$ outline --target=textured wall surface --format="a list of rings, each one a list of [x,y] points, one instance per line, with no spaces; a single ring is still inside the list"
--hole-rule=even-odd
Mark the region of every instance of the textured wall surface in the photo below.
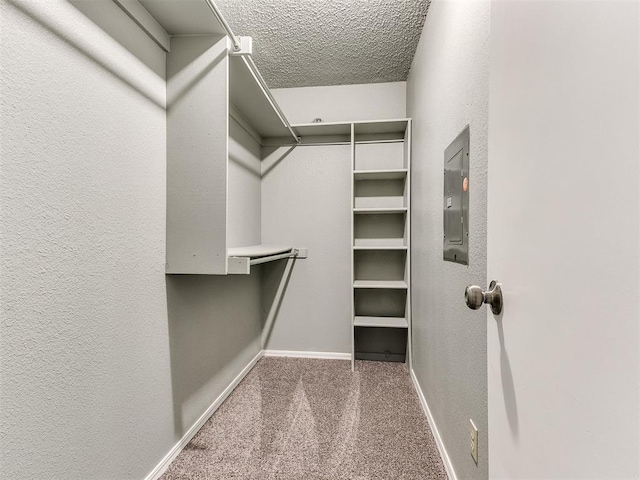
[[[306,146],[293,149],[279,148],[263,161],[262,208],[262,242],[268,244],[291,244],[309,249],[309,258],[295,261],[288,286],[266,347],[270,349],[348,353],[351,347],[350,319],[351,315],[350,224],[350,149],[348,145],[333,146]],[[273,301],[272,288],[282,277],[282,265],[265,265],[263,310],[268,311]]]
[[[228,191],[227,244],[229,248],[243,246],[257,245],[261,243],[261,147],[238,123],[235,119],[229,118],[229,133]]]
[[[317,118],[321,118],[325,122],[353,121],[400,118],[406,117],[406,82],[394,82],[360,85],[346,85],[273,89],[272,93],[289,120],[292,124],[313,122]]]
[[[486,217],[488,78],[490,2],[433,1],[431,6],[408,81],[407,102],[408,115],[413,118],[412,186],[413,308],[413,366],[458,477],[458,478],[487,478],[487,393],[486,314],[469,310],[464,303],[464,288],[470,284],[486,286]],[[469,225],[470,260],[469,267],[442,261],[443,226],[442,219],[444,150],[466,125],[470,125],[470,204]],[[469,451],[469,419],[473,419],[479,430],[479,466],[475,465]]]
[[[280,243],[309,248],[309,258],[297,261],[293,268],[290,281],[272,331],[267,348],[272,349],[350,353],[351,348],[350,197],[351,153],[348,145],[333,146],[305,146],[294,149],[282,148],[272,151],[266,149],[262,167],[262,243]],[[405,84],[400,82],[375,85],[358,85],[300,88],[274,90],[274,94],[289,119],[293,122],[310,122],[311,108],[320,107],[324,121],[370,120],[405,117]],[[264,280],[263,311],[271,306],[273,283],[282,276],[283,265],[264,266]]]
[[[403,81],[407,78],[428,6],[428,0],[406,0],[390,2],[385,0],[328,0],[322,1],[274,0],[218,0],[217,3],[236,34],[252,36],[254,40],[254,59],[270,88],[357,84]]]
[[[65,1],[17,0],[11,3],[0,1],[0,125],[2,140],[0,175],[0,425],[0,477],[15,479],[138,479],[145,478],[260,348],[259,275],[240,278],[184,276],[165,278],[166,138],[164,54],[111,0],[69,3]]]

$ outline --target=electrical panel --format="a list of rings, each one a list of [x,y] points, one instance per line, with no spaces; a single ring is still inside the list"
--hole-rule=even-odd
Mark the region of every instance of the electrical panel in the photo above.
[[[444,157],[444,183],[443,216],[444,237],[443,246],[443,260],[468,265],[468,255],[469,237],[468,233],[469,215],[469,128],[468,124],[465,128],[447,148]]]

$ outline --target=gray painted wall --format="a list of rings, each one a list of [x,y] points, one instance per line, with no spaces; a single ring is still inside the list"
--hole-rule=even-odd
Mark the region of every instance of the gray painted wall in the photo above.
[[[436,0],[431,3],[422,37],[419,43],[408,82],[407,101],[408,115],[413,118],[412,189],[413,366],[458,478],[487,478],[487,391],[486,318],[467,309],[464,302],[464,288],[471,283],[486,287],[486,218],[488,74],[490,2],[461,2]],[[470,261],[468,267],[442,261],[443,228],[442,224],[443,172],[444,150],[466,125],[470,124]],[[473,419],[479,430],[479,466],[475,465],[469,450],[469,419]]]
[[[405,106],[406,102],[406,82],[391,82],[387,83],[308,87],[273,89],[272,93],[292,124],[303,123],[311,123],[316,118],[320,118],[325,122],[335,122],[382,119],[404,118],[406,114]]]
[[[229,117],[229,128],[228,191],[227,244],[229,248],[235,247],[256,245],[261,243],[261,147],[240,125],[235,119]]]
[[[350,234],[351,156],[349,145],[303,146],[295,148],[264,149],[264,158],[262,166],[262,243],[288,244],[309,248],[309,258],[296,261],[266,346],[267,349],[302,351],[351,353],[351,297]],[[293,122],[310,122],[313,118],[306,118],[313,106],[322,106],[321,116],[327,121],[368,120],[405,117],[405,83],[400,82],[386,84],[299,88],[274,90],[274,95],[288,118]],[[269,310],[273,301],[274,290],[284,271],[283,261],[264,266],[263,317]]]
[[[1,44],[0,52],[2,160],[0,172],[1,209],[0,214],[0,423],[0,478],[95,479],[140,479],[148,474],[230,382],[260,349],[259,274],[247,277],[165,276],[166,139],[164,54],[111,0],[84,2],[14,0],[0,2]]]
[[[294,149],[287,155],[288,148],[279,148],[263,161],[262,208],[262,238],[264,244],[283,244],[309,248],[309,258],[295,261],[288,285],[266,347],[268,349],[325,352],[351,352],[350,317],[351,313],[350,226],[350,187],[351,156],[349,145],[300,147]],[[264,266],[265,295],[263,311],[267,313],[273,300],[273,289],[282,277],[283,261]]]

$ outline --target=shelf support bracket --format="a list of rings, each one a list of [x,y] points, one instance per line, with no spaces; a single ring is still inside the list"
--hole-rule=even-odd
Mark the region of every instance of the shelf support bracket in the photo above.
[[[232,56],[248,56],[252,55],[253,48],[253,44],[252,37],[248,36],[238,36],[237,38],[239,42],[239,49],[231,48],[229,54]]]

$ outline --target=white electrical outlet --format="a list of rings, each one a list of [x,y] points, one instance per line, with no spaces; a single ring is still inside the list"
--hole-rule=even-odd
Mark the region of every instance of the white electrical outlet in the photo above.
[[[471,455],[477,465],[478,463],[478,430],[473,421],[470,418],[470,426],[471,424],[470,433],[470,445]]]

